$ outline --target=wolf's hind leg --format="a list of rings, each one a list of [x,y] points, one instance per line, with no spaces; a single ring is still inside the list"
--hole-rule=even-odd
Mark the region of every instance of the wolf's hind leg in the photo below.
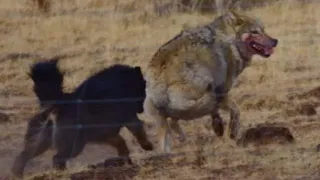
[[[163,117],[159,116],[155,118],[157,122],[158,134],[160,140],[160,144],[161,150],[165,153],[170,153],[171,151],[171,133],[169,125],[167,119]]]
[[[180,120],[175,119],[171,119],[170,124],[170,126],[174,132],[175,131],[178,135],[179,133],[179,140],[182,142],[186,140],[186,137],[185,132],[184,132],[179,124],[178,120],[179,121]]]

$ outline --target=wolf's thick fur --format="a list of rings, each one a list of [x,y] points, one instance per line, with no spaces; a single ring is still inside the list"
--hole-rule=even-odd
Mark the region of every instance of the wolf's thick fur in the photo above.
[[[249,66],[253,55],[257,54],[264,57],[268,57],[273,53],[273,49],[277,44],[277,40],[272,38],[265,33],[263,24],[256,19],[231,10],[225,12],[211,23],[201,26],[185,30],[159,48],[152,58],[147,67],[145,78],[147,83],[146,90],[146,98],[144,104],[145,113],[151,118],[158,122],[158,133],[162,151],[169,152],[170,150],[169,140],[170,136],[170,127],[166,119],[171,117],[171,128],[180,134],[180,138],[184,140],[185,136],[178,124],[179,119],[189,120],[201,117],[205,115],[209,115],[213,118],[212,125],[217,135],[222,136],[224,131],[223,122],[218,113],[219,108],[230,111],[231,119],[229,124],[230,132],[230,138],[235,139],[238,133],[240,112],[235,102],[228,97],[228,93],[237,77],[245,68]]]
[[[118,134],[121,128],[126,127],[137,139],[144,150],[153,150],[153,145],[148,139],[144,130],[142,121],[138,120],[137,113],[143,113],[143,102],[145,95],[145,81],[142,75],[140,67],[132,67],[124,65],[113,65],[92,76],[85,81],[72,93],[64,93],[62,85],[63,83],[63,74],[57,67],[58,60],[52,60],[50,61],[37,63],[32,66],[30,75],[34,83],[34,91],[41,102],[42,111],[39,112],[30,119],[24,141],[25,145],[23,150],[17,157],[12,168],[13,174],[18,177],[22,177],[25,166],[29,160],[43,153],[52,146],[58,151],[53,158],[53,164],[56,169],[65,169],[67,160],[75,157],[80,154],[88,142],[107,143],[116,148],[119,155],[126,157],[127,162],[131,163],[129,156],[129,151],[124,139]],[[47,101],[72,100],[73,102],[78,100],[124,99],[127,98],[135,98],[139,100],[128,102],[104,102],[75,104],[54,104],[44,103]]]

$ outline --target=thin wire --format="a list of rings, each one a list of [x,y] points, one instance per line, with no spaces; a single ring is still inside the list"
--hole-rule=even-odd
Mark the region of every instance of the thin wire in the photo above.
[[[118,102],[131,102],[140,101],[145,98],[125,98],[123,99],[110,99],[90,100],[67,100],[49,101],[46,102],[52,103],[59,104],[72,104],[89,103],[103,103],[107,102],[111,103]],[[82,123],[79,127],[79,123],[75,125],[63,126],[59,126],[59,128],[72,128],[78,129],[87,128],[99,128],[112,127],[116,127],[128,125],[136,125],[139,123],[121,123],[113,124],[115,123],[109,124],[87,124],[83,125]],[[154,155],[149,156],[139,157],[139,160],[147,160],[150,158],[157,158],[169,157],[169,158],[186,155],[190,153],[201,152],[201,150],[192,150],[188,151],[184,151],[175,153],[165,154],[162,153]],[[214,152],[210,152],[212,153],[203,154],[202,152],[201,156],[225,156],[229,154],[225,152],[223,153]],[[126,158],[126,156],[113,156],[111,157],[107,157],[110,158]],[[80,118],[80,109],[78,109],[77,115],[76,119]],[[130,157],[140,156],[138,155],[130,155]],[[316,153],[316,151],[314,150],[309,151],[312,152]],[[194,164],[194,162],[190,162],[190,164]],[[49,128],[54,128],[52,127],[46,127]],[[218,147],[214,148],[217,149]],[[308,151],[303,151],[306,152]]]
[[[57,104],[55,105],[64,104],[77,104],[82,103],[86,104],[99,103],[115,103],[134,102],[139,102],[144,101],[145,97],[135,97],[133,98],[117,98],[99,99],[94,99],[90,100],[84,99],[64,100],[56,100],[40,101],[35,99],[25,100],[26,103],[31,103],[40,102],[46,104],[53,104],[51,105]],[[231,94],[228,92],[224,93],[216,93],[217,97],[223,96],[227,94]],[[302,91],[300,90],[290,90],[288,91],[284,91],[285,93],[292,92],[300,92]],[[261,95],[264,95],[260,93],[258,93]],[[266,93],[264,94],[268,94],[270,93]],[[301,92],[303,93],[305,93],[306,92]],[[312,89],[313,88],[309,89],[312,90]]]
[[[41,101],[41,103],[50,104],[76,104],[83,103],[87,104],[94,103],[113,103],[130,102],[138,102],[145,99],[143,98],[145,97],[138,97],[136,98],[131,98],[113,99],[106,99],[88,100],[84,100],[80,99],[74,100],[63,100],[45,101]],[[30,102],[34,102],[36,100],[30,100]]]
[[[114,124],[116,123],[108,124],[80,124],[78,123],[74,125],[65,125],[63,126],[59,125],[59,128],[64,129],[81,129],[98,128],[102,128],[115,127],[124,126],[135,125],[139,125],[142,123],[118,123]],[[45,129],[52,129],[55,127],[47,127]],[[44,128],[29,128],[32,129],[42,129]]]
[[[87,100],[83,100],[79,99],[73,100],[65,100],[45,101],[41,101],[41,103],[50,104],[54,104],[58,105],[65,104],[75,104],[80,105],[78,104],[107,103],[116,103],[135,102],[139,102],[143,101],[146,97],[138,97],[136,98],[131,98],[111,99],[107,99]],[[74,121],[75,125],[71,125],[59,126],[59,128],[64,128],[68,129],[76,128],[74,129],[89,128],[97,128],[116,127],[130,125],[138,125],[138,123],[120,123],[92,124],[84,124],[78,125],[80,124],[75,122]],[[81,116],[80,115],[80,110],[78,105],[77,108],[78,112],[75,118],[76,119],[78,119],[78,123]],[[39,102],[38,100],[27,100],[24,102],[28,103],[32,103]],[[286,93],[291,92],[301,92],[301,90],[289,90],[291,91],[286,91]],[[308,93],[308,91],[312,90],[315,88],[311,88],[307,91],[304,91],[300,94]],[[219,93],[218,97],[223,95],[229,93]],[[46,127],[49,128],[54,128],[52,127]],[[42,129],[40,128],[34,128],[37,129]],[[122,113],[124,112],[120,112],[118,113]],[[288,102],[290,101],[289,99]]]

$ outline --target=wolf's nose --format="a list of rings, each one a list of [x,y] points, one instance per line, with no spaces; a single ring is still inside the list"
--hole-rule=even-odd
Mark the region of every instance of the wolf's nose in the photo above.
[[[272,41],[273,47],[276,47],[278,43],[278,40],[277,39],[273,39]]]

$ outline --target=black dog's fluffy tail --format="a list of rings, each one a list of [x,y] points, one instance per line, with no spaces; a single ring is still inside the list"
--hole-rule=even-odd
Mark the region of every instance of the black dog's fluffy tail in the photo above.
[[[58,59],[53,59],[49,61],[35,63],[35,64],[31,66],[31,71],[29,74],[34,83],[33,89],[40,102],[41,106],[43,106],[44,105],[46,101],[50,101],[62,99],[63,95],[64,95],[63,90],[63,78],[64,74],[57,68]]]

